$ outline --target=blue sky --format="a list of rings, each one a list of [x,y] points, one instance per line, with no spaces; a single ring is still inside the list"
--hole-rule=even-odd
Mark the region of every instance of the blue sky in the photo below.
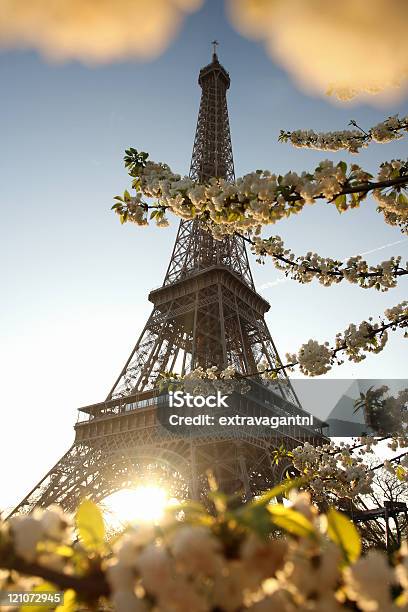
[[[0,106],[1,225],[0,232],[2,299],[0,305],[0,364],[3,380],[0,508],[12,505],[48,470],[71,444],[77,407],[103,400],[132,348],[150,311],[147,293],[162,282],[173,245],[177,224],[174,220],[170,229],[122,227],[110,209],[113,197],[129,185],[122,161],[124,148],[131,146],[148,151],[153,159],[167,162],[176,171],[188,173],[200,95],[197,80],[199,69],[211,59],[211,39],[219,39],[219,58],[230,74],[232,82],[228,98],[236,176],[262,167],[278,172],[314,168],[319,160],[327,158],[357,161],[353,156],[297,150],[276,141],[280,129],[313,128],[317,130],[344,129],[351,118],[367,128],[393,113],[407,114],[406,102],[380,109],[366,105],[335,105],[332,101],[303,94],[281,69],[266,56],[262,46],[239,36],[225,19],[222,3],[213,0],[187,19],[180,34],[164,54],[152,62],[129,61],[95,68],[75,63],[49,64],[32,51],[0,53],[0,79],[3,85]],[[251,260],[256,285],[272,305],[267,320],[281,356],[311,338],[330,341],[349,324],[379,313],[405,298],[404,283],[385,294],[348,285],[324,288],[315,283],[303,287],[293,281],[274,283],[281,275],[268,263],[261,267]],[[371,198],[359,209],[340,216],[334,208],[319,204],[308,208],[299,216],[266,229],[266,235],[279,234],[297,254],[312,250],[322,255],[342,258],[402,240],[399,230],[385,225]],[[335,377],[389,378],[406,376],[406,353],[402,334],[395,334],[381,356],[368,357],[362,364],[345,364],[331,373]],[[358,162],[373,172],[382,160],[404,156],[404,142],[372,146],[358,157]],[[367,256],[373,262],[389,258],[394,252],[408,258],[408,241]],[[14,465],[9,475],[5,465]]]

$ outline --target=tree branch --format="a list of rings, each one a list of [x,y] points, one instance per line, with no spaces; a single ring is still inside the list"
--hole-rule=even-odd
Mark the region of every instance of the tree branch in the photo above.
[[[408,323],[408,315],[402,315],[402,316],[388,323],[384,323],[377,329],[372,330],[368,336],[368,338],[373,338],[384,333],[387,330],[402,324]],[[288,364],[284,364],[275,368],[267,368],[261,371],[244,374],[238,374],[236,378],[246,378],[259,376],[265,373],[278,373],[294,367],[299,364],[298,360]],[[338,353],[346,349],[348,344],[344,343],[332,350],[331,354],[332,358],[336,357]]]
[[[397,461],[398,463],[400,460],[400,459],[408,455],[408,451],[403,453],[393,458],[388,460],[388,461],[393,462]],[[374,467],[369,469],[368,471],[375,471],[381,468],[382,467],[384,467],[384,462],[380,464],[379,464]]]
[[[54,584],[63,590],[72,589],[80,596],[86,599],[94,599],[103,596],[109,596],[110,592],[110,588],[102,571],[95,572],[95,574],[83,577],[65,574],[43,566],[37,563],[29,563],[16,557],[13,562],[2,562],[0,559],[0,568],[7,570],[14,570],[23,575],[39,577],[50,583]]]
[[[290,259],[278,253],[273,253],[269,254],[265,252],[260,255],[269,255],[272,257],[293,268],[301,266],[303,272],[312,272],[316,274],[320,274],[324,271],[316,266],[304,265],[296,260]],[[330,276],[344,278],[344,273],[351,268],[346,268],[343,270],[325,270],[323,274]],[[355,275],[359,278],[373,278],[382,276],[382,272],[360,272]],[[400,276],[408,275],[408,269],[396,266],[394,270],[393,275],[397,277]],[[252,246],[256,246],[256,243],[253,239],[238,232],[234,233]],[[338,267],[344,265],[341,261]]]
[[[402,186],[408,184],[408,175],[403,175],[392,179],[375,182],[370,181],[350,187],[345,187],[333,197],[333,199],[327,201],[330,203],[339,196],[355,193],[367,193],[372,190],[395,186]],[[287,198],[287,202],[291,201],[295,202],[304,199],[300,196],[294,196],[290,196]],[[314,199],[327,199],[323,194],[314,195]]]

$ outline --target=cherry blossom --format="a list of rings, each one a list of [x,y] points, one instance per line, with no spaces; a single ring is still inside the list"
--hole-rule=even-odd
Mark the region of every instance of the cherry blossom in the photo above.
[[[272,224],[302,211],[304,207],[324,198],[334,204],[341,213],[360,205],[370,190],[379,204],[378,210],[382,212],[387,223],[405,228],[408,222],[408,199],[403,190],[408,181],[408,161],[394,160],[381,164],[376,182],[371,181],[372,175],[353,163],[349,170],[343,161],[336,164],[329,160],[322,160],[314,171],[298,173],[291,171],[279,176],[266,170],[258,170],[237,179],[233,184],[223,179],[212,178],[205,184],[195,183],[192,179],[173,173],[167,164],[148,161],[148,153],[139,153],[134,149],[127,149],[125,159],[125,164],[133,178],[132,187],[137,191],[134,197],[126,190],[122,196],[117,196],[113,208],[123,222],[129,221],[141,226],[149,223],[148,214],[151,209],[150,219],[154,219],[158,226],[167,226],[165,214],[169,212],[185,220],[198,219],[219,241],[226,235],[236,233],[258,237],[263,226]],[[156,199],[156,204],[150,205],[142,197]]]
[[[274,236],[267,239],[257,237],[252,240],[248,239],[252,246],[252,252],[259,257],[258,261],[263,262],[266,256],[270,256],[276,268],[291,278],[301,283],[308,283],[317,278],[322,285],[327,286],[339,283],[343,280],[356,284],[364,288],[374,288],[378,290],[385,291],[396,286],[398,277],[408,275],[408,260],[405,264],[405,268],[401,266],[401,257],[393,257],[376,265],[370,265],[360,256],[350,257],[344,262],[329,258],[322,257],[316,253],[310,252],[303,256],[296,257],[291,250],[286,248],[280,236]]]
[[[64,531],[52,529],[52,536],[43,529],[50,519],[45,510],[37,510],[33,516],[16,516],[12,523],[1,523],[0,570],[0,589],[19,590],[48,587],[49,582],[70,594],[73,608],[111,606],[118,612],[175,612],[209,612],[216,609],[228,612],[280,610],[284,611],[337,612],[350,609],[365,611],[400,609],[408,593],[408,548],[405,542],[391,563],[384,552],[372,550],[362,557],[359,533],[345,515],[331,509],[325,514],[320,513],[309,492],[296,490],[293,483],[285,505],[270,501],[270,495],[234,509],[218,510],[214,517],[197,503],[191,514],[187,503],[183,521],[173,514],[154,529],[135,527],[115,536],[112,546],[108,539],[92,552],[74,542],[72,517],[56,509],[52,511],[68,529],[69,540]],[[327,484],[327,490],[337,495],[354,497],[371,487],[370,476],[363,469],[361,461],[352,456],[352,447],[345,445],[340,449],[331,444],[319,447],[307,444],[293,450],[293,461],[309,483],[315,500],[323,497],[319,478]],[[53,549],[55,565],[43,564],[42,551]],[[286,522],[274,524],[274,517],[286,517]],[[95,505],[92,512],[100,512]]]
[[[355,130],[332,131],[324,133],[311,130],[299,130],[289,131],[281,130],[279,138],[280,142],[289,142],[297,148],[308,148],[316,150],[336,152],[340,150],[346,150],[352,153],[358,153],[360,149],[368,146],[371,142],[380,143],[387,143],[402,138],[408,130],[408,115],[401,118],[395,115],[374,126],[366,132],[360,128]],[[358,127],[353,119],[350,124]]]

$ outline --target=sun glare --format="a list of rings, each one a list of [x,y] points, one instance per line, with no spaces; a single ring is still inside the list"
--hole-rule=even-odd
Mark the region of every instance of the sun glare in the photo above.
[[[156,522],[161,519],[167,506],[171,503],[165,490],[158,486],[140,486],[132,490],[128,489],[119,491],[106,498],[104,502],[106,518],[109,524],[131,524],[143,522]]]

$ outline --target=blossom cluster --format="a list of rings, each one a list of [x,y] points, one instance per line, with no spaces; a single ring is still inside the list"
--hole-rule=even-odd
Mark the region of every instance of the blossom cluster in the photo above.
[[[352,130],[332,131],[324,133],[311,130],[299,130],[289,131],[281,130],[279,138],[280,142],[289,142],[297,148],[308,148],[316,150],[336,152],[340,150],[346,150],[352,153],[358,153],[360,149],[368,146],[370,142],[385,143],[402,138],[404,132],[408,132],[408,115],[400,118],[396,114],[379,123],[366,132],[359,130]],[[351,121],[352,126],[357,124],[353,121]]]
[[[408,436],[406,432],[401,433],[397,432],[384,438],[380,438],[373,436],[363,436],[359,438],[359,444],[353,448],[357,448],[360,455],[374,454],[375,452],[374,448],[382,441],[387,441],[387,446],[391,451],[395,452],[399,449],[403,449],[408,448]],[[398,463],[388,460],[381,465],[395,472],[395,468]],[[408,463],[408,458],[403,460],[403,464]],[[406,395],[407,389],[402,392]],[[405,397],[405,403],[408,401]]]
[[[328,343],[321,344],[314,340],[310,340],[305,344],[301,346],[297,354],[288,353],[286,357],[289,363],[285,368],[292,370],[295,365],[299,365],[301,372],[309,376],[316,376],[324,374],[331,369],[336,360],[338,364],[344,363],[338,359],[338,353],[345,353],[350,361],[359,362],[366,358],[365,352],[380,353],[388,341],[388,328],[394,329],[398,327],[402,329],[408,327],[408,302],[404,301],[400,304],[385,311],[385,316],[389,323],[381,320],[376,324],[371,320],[362,322],[358,325],[350,324],[345,331],[336,335],[335,346],[330,349]],[[268,377],[267,370],[263,376]]]
[[[349,130],[333,131],[325,133],[298,129],[300,130],[289,131],[281,130],[279,138],[281,142],[289,142],[297,148],[308,148],[321,151],[326,151],[335,152],[341,150],[347,150],[351,153],[358,153],[360,148],[368,146],[367,137],[362,133],[356,130]]]
[[[373,196],[378,203],[378,211],[383,213],[386,223],[396,226],[397,225],[406,230],[408,226],[408,198],[406,190],[402,190],[397,186],[387,189],[377,189],[373,190]],[[401,170],[403,174],[407,174],[407,164],[399,160],[392,160],[389,162],[382,162],[378,176],[378,181],[392,181],[396,176],[401,176]]]
[[[295,256],[291,250],[286,248],[280,236],[273,236],[267,239],[255,237],[253,241],[252,252],[262,258],[267,255],[271,257],[276,268],[284,272],[286,276],[303,283],[310,283],[315,277],[324,287],[339,283],[344,279],[351,283],[358,284],[365,289],[374,287],[378,290],[385,291],[396,286],[398,275],[408,274],[408,260],[404,269],[400,267],[401,256],[393,257],[376,265],[370,265],[360,256],[351,257],[344,262],[329,258],[324,258],[316,253],[310,252],[303,256]]]
[[[373,474],[367,470],[362,457],[353,455],[351,445],[344,443],[340,449],[332,442],[317,447],[307,442],[291,451],[293,464],[299,472],[308,476],[308,485],[317,499],[324,499],[328,491],[340,498],[351,498],[370,493]]]
[[[344,263],[311,253],[299,258],[285,248],[279,236],[264,240],[259,237],[262,226],[275,223],[280,219],[299,212],[307,203],[311,204],[322,197],[334,202],[340,212],[359,205],[370,189],[377,188],[373,191],[387,222],[403,226],[408,224],[408,199],[403,191],[408,175],[408,162],[394,160],[382,164],[378,176],[379,183],[370,183],[372,176],[354,163],[347,175],[347,166],[343,161],[335,165],[329,159],[321,162],[313,173],[289,172],[283,176],[260,170],[240,178],[233,184],[221,179],[211,178],[207,184],[200,184],[172,172],[168,165],[149,161],[148,154],[131,148],[126,151],[125,164],[133,178],[132,186],[136,191],[134,198],[126,190],[123,197],[117,196],[113,207],[123,222],[132,221],[139,225],[147,225],[149,210],[153,209],[150,216],[159,225],[167,225],[165,214],[169,211],[186,220],[197,219],[219,239],[228,234],[245,233],[259,255],[270,254],[280,268],[302,282],[308,282],[315,276],[324,286],[345,279],[365,287],[374,287],[384,291],[395,286],[397,276],[406,272],[400,265],[400,257],[392,258],[376,266],[371,266],[359,256],[350,258]],[[277,373],[298,365],[304,374],[314,376],[325,374],[337,360],[338,353],[344,352],[350,360],[357,362],[365,358],[364,352],[380,352],[388,341],[387,328],[407,327],[407,316],[406,312],[391,325],[364,321],[358,326],[353,324],[341,334],[337,334],[334,347],[312,340],[301,346],[297,354],[287,354],[288,364],[273,368],[265,367],[264,377],[276,377]],[[152,207],[142,200],[144,196],[158,200]]]
[[[80,536],[76,544],[66,538],[66,532],[74,527],[73,519],[54,508],[47,511],[48,519],[40,509],[32,516],[18,516],[10,523],[1,525],[2,543],[0,550],[0,589],[15,590],[26,584],[20,569],[49,577],[50,568],[57,588],[72,582],[71,610],[87,608],[112,608],[117,612],[210,612],[215,609],[224,612],[268,612],[274,610],[285,612],[338,612],[349,609],[388,612],[408,609],[408,550],[405,543],[391,564],[381,551],[370,550],[366,556],[361,557],[361,542],[357,530],[345,515],[333,509],[322,516],[306,492],[289,491],[286,505],[270,502],[272,493],[290,489],[287,483],[257,500],[234,509],[217,511],[216,515],[210,515],[197,503],[190,512],[188,502],[184,507],[184,519],[171,512],[157,525],[143,524],[128,528],[111,542],[105,539],[96,548],[86,549]],[[347,466],[350,457],[344,452],[344,468],[338,471],[339,477],[350,484],[359,480],[358,466]],[[312,468],[314,460],[308,449],[298,462]],[[54,558],[43,559],[43,550],[53,550]],[[100,519],[96,505],[88,518]],[[361,480],[355,487],[365,490]],[[48,590],[53,586],[42,581]]]
[[[52,540],[60,542],[61,544],[69,542],[73,535],[71,519],[62,512],[61,508],[55,505],[45,510],[36,509],[33,513],[27,516],[12,517],[10,520],[10,529],[13,536],[13,542],[15,553],[27,562],[31,562],[37,559],[44,565],[55,564],[55,555],[45,551],[39,553],[37,550],[37,542],[44,540]]]
[[[375,447],[379,445],[382,442],[386,442],[388,448],[395,453],[399,449],[403,449],[408,448],[408,436],[406,432],[400,433],[399,432],[388,435],[383,438],[380,438],[373,435],[366,435],[358,438],[359,444],[350,448],[362,456],[368,455],[372,455],[376,453]],[[395,466],[394,461],[387,461],[389,466]],[[400,393],[407,395],[407,389]],[[345,443],[341,441],[340,446],[343,446]],[[405,398],[405,404],[408,400],[408,398]],[[385,463],[381,463],[382,467],[384,467]]]
[[[250,388],[246,382],[237,378],[237,372],[235,367],[230,365],[223,369],[218,368],[218,366],[215,365],[205,368],[198,366],[182,375],[174,372],[166,372],[161,374],[161,384],[170,389],[178,385],[183,387],[185,391],[195,395],[202,395],[206,396],[218,392],[228,395],[234,392],[243,393],[247,392]]]
[[[385,460],[383,466],[386,470],[398,478],[399,480],[408,482],[408,453],[404,452],[398,456],[398,461]],[[388,442],[387,446],[391,451],[395,452],[399,449],[404,449],[408,448],[408,436],[406,432],[406,426],[402,433],[394,434]],[[399,393],[397,400],[405,405],[405,414],[408,401],[408,388]]]
[[[265,359],[258,364],[256,372],[248,373],[248,375],[259,375],[266,380],[275,378],[284,371],[293,371],[295,366],[299,366],[300,371],[307,376],[319,376],[328,372],[336,361],[337,365],[343,363],[339,357],[339,353],[345,353],[349,361],[360,362],[366,358],[365,352],[380,353],[388,342],[388,329],[404,329],[408,327],[408,301],[404,301],[393,307],[385,310],[385,320],[380,319],[378,323],[373,322],[372,318],[357,325],[351,323],[343,332],[336,335],[334,347],[330,347],[328,341],[322,344],[312,339],[300,347],[297,353],[286,353],[287,363],[278,365],[272,368]],[[215,365],[205,369],[200,366],[182,376],[174,373],[166,373],[162,375],[164,379],[173,382],[182,382],[189,385],[192,392],[197,393],[208,393],[212,387],[230,394],[236,387],[236,379],[241,376],[232,365],[222,370]],[[244,382],[241,391],[246,392]]]
[[[388,442],[388,446],[394,453],[397,449],[402,448],[407,448],[408,446],[408,437],[399,435],[397,436],[393,436],[389,443]],[[408,390],[404,390],[404,394],[406,395]],[[408,398],[405,398],[405,404],[408,400]]]
[[[133,180],[132,186],[137,190],[134,197],[126,190],[122,196],[116,196],[116,202],[113,207],[120,216],[122,222],[128,221],[147,226],[149,209],[153,209],[150,216],[159,227],[169,225],[165,213],[170,212],[185,220],[198,219],[220,240],[227,234],[239,233],[259,235],[263,225],[274,224],[284,218],[300,212],[306,204],[313,204],[318,199],[324,198],[335,204],[340,213],[358,206],[371,188],[388,223],[403,225],[408,222],[408,200],[400,187],[408,182],[408,163],[400,160],[382,164],[378,180],[388,180],[390,176],[396,183],[396,187],[388,191],[369,182],[373,176],[354,163],[347,174],[347,166],[343,161],[336,164],[329,160],[321,161],[314,171],[298,173],[291,171],[281,177],[266,170],[258,170],[242,177],[232,184],[221,178],[213,178],[204,184],[196,183],[190,178],[173,173],[168,165],[147,160],[148,155],[129,148],[125,159],[131,160],[126,163]],[[148,205],[142,197],[155,198],[156,204]]]
[[[408,482],[408,461],[407,457],[403,457],[399,463],[395,464],[389,460],[385,460],[383,466],[386,471],[395,476],[401,481]]]
[[[382,330],[378,336],[377,333],[380,329],[382,323],[374,323],[363,321],[358,325],[350,324],[343,333],[336,334],[336,347],[346,353],[350,361],[359,362],[366,358],[365,352],[378,353],[382,351],[388,340],[388,334],[387,330]]]
[[[385,310],[385,314],[386,318],[390,321],[395,321],[399,319],[400,317],[404,317],[408,315],[408,301],[404,301],[399,304],[391,308]]]
[[[302,373],[311,376],[316,376],[325,374],[330,370],[333,362],[333,352],[330,350],[328,342],[321,344],[314,340],[310,339],[309,341],[301,346],[297,354],[287,354],[286,357],[290,363],[299,365],[299,368]]]

